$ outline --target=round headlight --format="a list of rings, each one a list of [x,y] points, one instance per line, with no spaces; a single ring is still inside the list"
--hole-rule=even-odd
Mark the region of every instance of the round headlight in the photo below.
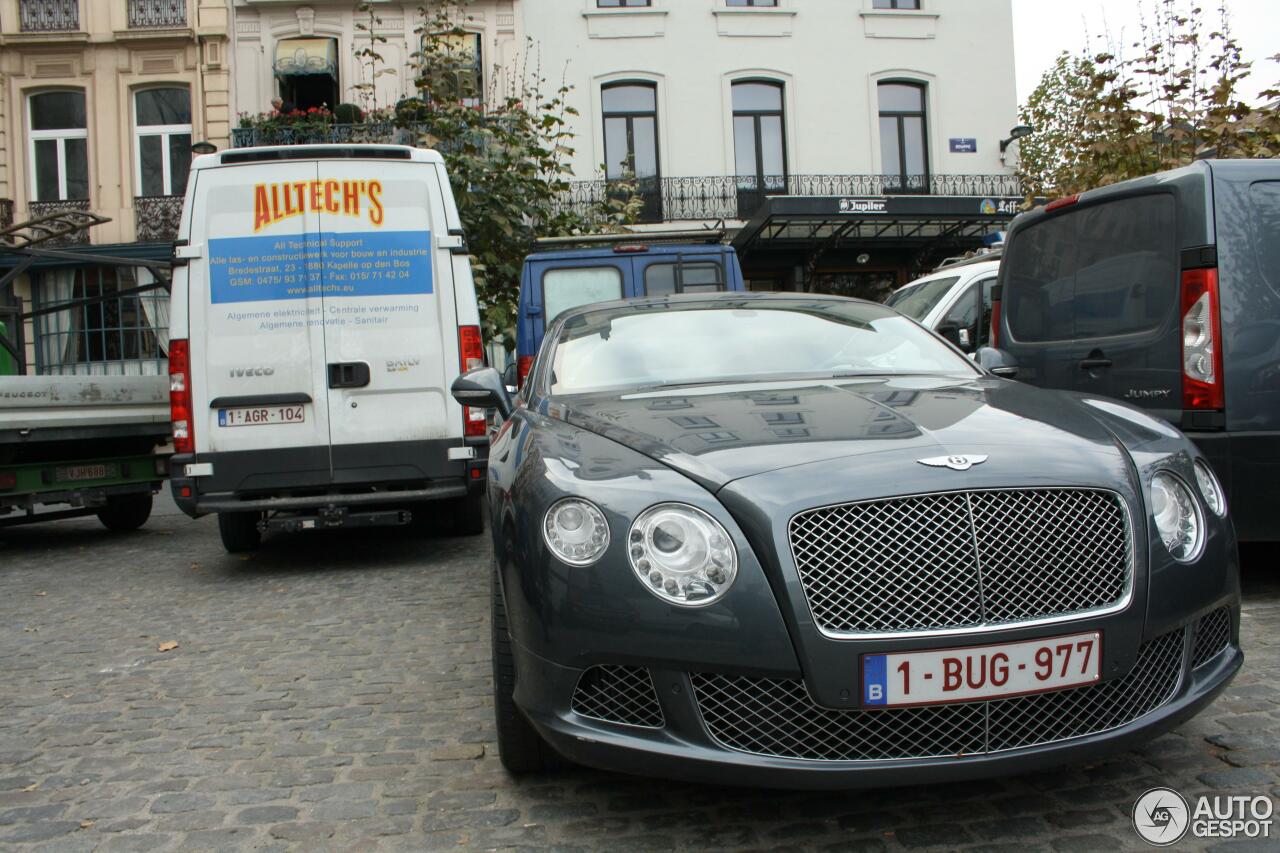
[[[609,543],[609,528],[602,511],[591,502],[576,498],[567,498],[559,501],[550,508],[545,516],[543,528],[544,541],[555,556],[565,563],[576,566],[587,566],[597,561],[603,554]]]
[[[1155,473],[1151,482],[1152,510],[1157,530],[1168,552],[1176,559],[1184,562],[1192,560],[1198,555],[1203,539],[1203,522],[1198,505],[1187,486],[1178,478],[1167,472]]]
[[[701,606],[719,599],[734,582],[737,572],[737,553],[729,535],[715,519],[701,510],[683,504],[667,503],[650,507],[638,516],[629,531],[628,552],[630,564],[643,585],[660,598],[679,605]]]
[[[1207,463],[1202,460],[1196,460],[1194,467],[1197,482],[1205,502],[1212,512],[1219,516],[1226,516],[1226,504],[1225,495],[1218,479]]]

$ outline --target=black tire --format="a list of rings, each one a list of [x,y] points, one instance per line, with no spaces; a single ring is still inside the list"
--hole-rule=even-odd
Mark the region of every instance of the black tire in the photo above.
[[[256,525],[261,518],[261,512],[226,512],[218,514],[219,531],[224,548],[230,553],[239,553],[255,550],[261,544],[261,534]]]
[[[505,768],[513,774],[521,774],[551,770],[561,765],[562,761],[531,725],[515,703],[513,696],[516,680],[516,671],[507,624],[499,574],[495,560],[492,572],[491,601],[492,649],[494,703],[499,757]]]
[[[484,531],[484,513],[482,493],[477,492],[461,498],[454,499],[453,506],[453,529],[456,535],[471,536],[481,535]]]
[[[153,499],[150,493],[129,494],[109,496],[106,505],[97,511],[98,520],[108,529],[115,532],[127,532],[139,529],[149,518],[153,505]]]

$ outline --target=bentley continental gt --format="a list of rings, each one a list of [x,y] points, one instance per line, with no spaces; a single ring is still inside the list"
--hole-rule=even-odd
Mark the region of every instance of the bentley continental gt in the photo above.
[[[1211,702],[1241,667],[1237,547],[1222,488],[1198,449],[1170,425],[1118,401],[1036,388],[996,376],[911,320],[879,304],[818,295],[733,293],[628,300],[573,308],[551,322],[527,380],[513,400],[494,369],[478,368],[456,379],[452,394],[464,405],[496,408],[503,421],[492,442],[486,489],[494,549],[492,588],[494,685],[500,758],[512,772],[537,771],[560,759],[625,772],[740,785],[835,788],[942,781],[1012,773],[1101,756],[1176,725]]]

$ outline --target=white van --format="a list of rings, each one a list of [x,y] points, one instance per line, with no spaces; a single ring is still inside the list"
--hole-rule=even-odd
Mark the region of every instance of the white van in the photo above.
[[[171,402],[175,447],[170,478],[176,503],[191,517],[217,512],[224,546],[231,552],[255,548],[265,530],[408,523],[412,513],[448,511],[458,532],[479,534],[488,444],[484,410],[462,408],[448,393],[453,378],[483,361],[478,309],[460,222],[442,159],[436,152],[399,146],[325,145],[239,149],[198,157],[192,164],[175,256],[170,323]]]
[[[989,344],[994,289],[999,270],[1000,253],[992,252],[942,265],[935,272],[906,284],[892,293],[884,304],[937,332],[970,355]]]

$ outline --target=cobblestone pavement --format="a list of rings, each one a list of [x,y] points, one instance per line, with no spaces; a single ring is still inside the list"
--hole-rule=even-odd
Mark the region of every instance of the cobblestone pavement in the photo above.
[[[1026,850],[1143,849],[1128,821],[1132,803],[1148,787],[1163,783],[1190,795],[1207,791],[1280,794],[1280,574],[1273,551],[1250,555],[1244,623],[1247,667],[1225,696],[1200,717],[1138,751],[1050,773],[979,783],[840,794],[755,791],[684,785],[577,770],[514,782],[499,765],[493,740],[487,631],[488,547],[482,540],[436,538],[405,530],[276,537],[249,560],[224,555],[212,520],[189,521],[166,502],[139,534],[111,537],[90,518],[0,532],[0,844],[53,850],[348,849],[354,850],[531,848],[635,850],[738,848],[876,851],[927,847]]]

